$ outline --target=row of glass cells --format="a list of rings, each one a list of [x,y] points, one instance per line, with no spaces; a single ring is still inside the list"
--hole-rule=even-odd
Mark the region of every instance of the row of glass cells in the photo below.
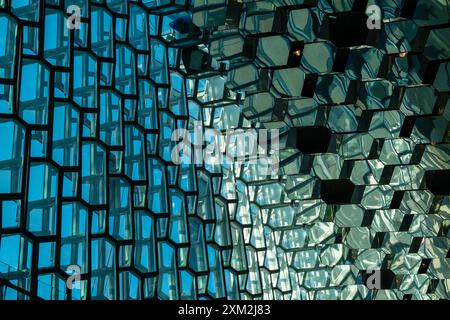
[[[135,245],[121,245],[116,252],[114,242],[102,236],[106,224],[104,212],[92,212],[90,258],[88,262],[88,211],[81,203],[62,203],[61,242],[58,249],[55,242],[40,242],[35,244],[25,236],[17,234],[9,234],[1,236],[0,255],[0,271],[8,276],[12,283],[26,290],[30,290],[30,272],[33,254],[38,254],[38,269],[54,268],[59,260],[59,266],[63,271],[72,265],[80,266],[81,274],[91,273],[90,284],[91,298],[117,299],[115,276],[119,272],[119,281],[124,283],[121,287],[121,298],[137,298],[157,296],[164,299],[192,299],[196,297],[196,287],[199,294],[207,293],[212,296],[221,297],[226,294],[222,276],[222,254],[218,246],[211,244],[205,245],[204,241],[212,236],[212,228],[206,228],[198,217],[189,217],[190,239],[190,246],[177,249],[167,240],[154,240],[164,237],[164,223],[157,224],[153,215],[141,210],[134,211],[134,231],[131,225],[131,215],[125,216],[118,213],[121,209],[111,209],[109,213],[109,234],[116,238],[127,239],[133,231],[135,238]],[[38,276],[38,295],[43,298],[62,299],[65,295],[66,281],[56,272]],[[8,201],[2,203],[3,211],[2,223],[4,227],[13,227],[17,222],[17,217],[12,216],[18,205]],[[183,241],[187,243],[187,239],[182,239],[183,231],[179,226],[182,222],[176,219],[170,221],[169,231],[171,238],[177,237],[176,241]],[[158,272],[158,276],[146,276],[142,283],[136,273],[116,270],[118,266],[123,268],[131,266],[131,260],[137,270],[146,274]],[[73,290],[72,294],[80,294],[74,299],[85,297],[88,282],[81,280],[81,291]],[[221,234],[228,233],[228,226],[219,223],[216,227],[223,230],[215,233],[217,241]],[[39,222],[35,219],[28,224],[34,233]],[[236,277],[225,271],[227,281],[236,281]],[[231,257],[231,249],[222,253],[228,261]],[[228,292],[230,296],[237,294],[233,285]],[[204,274],[195,276],[186,267],[194,272]],[[56,260],[55,252],[59,250],[59,258]],[[231,245],[222,241],[218,241],[222,245]],[[158,292],[154,292],[158,281]],[[178,293],[178,280],[181,286]],[[230,239],[228,234],[223,240]],[[231,265],[238,267],[235,262]]]

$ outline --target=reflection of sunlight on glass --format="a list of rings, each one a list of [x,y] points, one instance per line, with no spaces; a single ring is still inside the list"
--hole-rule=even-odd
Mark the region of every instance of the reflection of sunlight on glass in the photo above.
[[[207,79],[201,79],[199,82],[197,98],[202,102],[209,102],[222,99],[224,94],[225,84],[225,77],[219,76],[211,77]]]

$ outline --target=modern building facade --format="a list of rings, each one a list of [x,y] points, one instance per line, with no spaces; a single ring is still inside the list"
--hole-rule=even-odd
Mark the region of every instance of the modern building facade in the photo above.
[[[450,30],[448,1],[433,0],[0,0],[0,300],[49,299],[59,300],[120,299],[267,299],[271,300],[418,299],[448,299],[450,295]]]

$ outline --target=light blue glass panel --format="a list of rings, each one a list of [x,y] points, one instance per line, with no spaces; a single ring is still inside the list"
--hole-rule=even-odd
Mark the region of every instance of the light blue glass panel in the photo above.
[[[36,235],[53,235],[56,233],[57,201],[58,179],[58,171],[51,165],[44,163],[35,163],[30,165],[28,194],[27,198],[28,202],[27,209],[27,227],[29,231]]]
[[[14,193],[21,192],[22,188],[23,161],[25,138],[25,131],[20,125],[13,121],[7,120],[0,120],[0,134],[2,138],[2,148],[0,148],[0,182],[0,193]]]

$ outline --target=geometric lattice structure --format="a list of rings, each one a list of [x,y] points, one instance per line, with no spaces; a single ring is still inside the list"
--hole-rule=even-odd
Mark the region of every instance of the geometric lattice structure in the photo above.
[[[450,32],[448,0],[276,0],[264,1],[228,0],[0,0],[0,299],[260,299],[449,299],[450,292]],[[231,129],[276,129],[279,133],[279,167],[275,173],[261,172],[259,166],[247,163],[174,163],[171,152],[177,143],[171,137],[175,128],[193,131],[197,122],[203,132],[212,128],[224,133]],[[368,28],[366,9],[373,4],[381,9],[381,28]],[[80,9],[81,18],[76,28],[69,28],[73,15],[68,6]],[[374,289],[366,284],[373,272],[378,272],[381,280]],[[81,275],[76,288],[67,285],[75,270]]]

